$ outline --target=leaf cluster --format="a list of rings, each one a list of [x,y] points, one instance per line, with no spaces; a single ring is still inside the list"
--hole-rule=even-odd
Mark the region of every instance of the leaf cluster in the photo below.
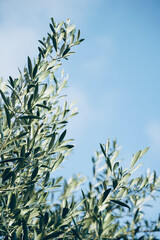
[[[50,31],[44,39],[39,41],[41,45],[38,49],[39,53],[37,59],[32,60],[28,57],[26,66],[23,72],[20,71],[19,78],[8,77],[7,91],[1,83],[0,96],[0,239],[9,240],[41,240],[54,239],[58,240],[77,239],[114,239],[118,240],[137,239],[156,239],[155,233],[160,231],[160,219],[151,222],[146,219],[143,208],[149,198],[157,199],[155,193],[159,191],[160,179],[155,172],[135,178],[133,176],[134,171],[142,164],[136,164],[149,148],[136,153],[133,157],[129,169],[123,169],[119,158],[119,153],[115,140],[112,147],[109,140],[104,144],[100,144],[100,149],[92,159],[93,167],[93,179],[88,182],[80,175],[72,177],[68,182],[61,177],[55,177],[54,173],[74,147],[71,139],[66,140],[67,131],[66,126],[68,119],[78,113],[72,105],[68,106],[67,102],[64,98],[62,91],[66,86],[67,78],[62,75],[60,79],[56,77],[56,73],[60,67],[63,59],[67,59],[73,53],[70,49],[84,40],[80,38],[80,30],[76,31],[75,26],[68,21],[56,24],[52,17],[50,25]],[[82,191],[82,184],[86,181],[86,189]]]

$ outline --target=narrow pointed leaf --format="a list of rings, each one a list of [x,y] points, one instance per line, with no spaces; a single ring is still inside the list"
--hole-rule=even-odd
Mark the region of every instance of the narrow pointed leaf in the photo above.
[[[71,24],[73,25],[70,25],[67,29],[67,34],[68,34],[73,30],[75,29],[75,25]]]
[[[9,162],[13,162],[17,160],[20,161],[25,159],[22,157],[16,157],[14,158],[8,158],[2,161],[0,161],[0,165],[2,163]]]
[[[111,190],[111,188],[110,188],[106,190],[102,195],[99,201],[99,205],[103,203],[106,199],[108,196]]]
[[[44,237],[43,240],[46,240],[51,239],[52,240],[56,238],[62,234],[64,232],[62,231],[55,231],[51,233]]]
[[[70,50],[69,46],[67,46],[67,47],[63,53],[62,56],[64,57]]]
[[[108,156],[106,159],[106,162],[110,170],[111,171],[112,171],[112,167],[111,162]]]
[[[9,205],[10,210],[11,208],[12,213],[15,208],[16,204],[16,195],[13,193],[12,193]]]
[[[9,104],[4,94],[0,88],[0,93],[3,100],[6,105],[9,106]]]
[[[60,55],[64,52],[66,44],[64,43],[61,47],[60,51]]]
[[[28,69],[31,79],[32,77],[32,65],[30,57],[28,57]]]
[[[6,115],[7,121],[7,123],[10,130],[11,127],[11,119],[10,114],[7,107],[6,106],[5,104],[4,107]]]
[[[132,169],[140,157],[141,153],[141,151],[138,151],[133,157],[131,163],[130,169]]]
[[[145,149],[141,151],[141,153],[140,157],[142,157],[149,149],[149,147],[145,148]]]
[[[79,40],[80,36],[80,30],[78,30],[77,37],[77,42]]]
[[[52,137],[49,144],[48,149],[49,152],[52,148],[54,144],[56,135],[55,132],[52,134]]]
[[[130,208],[127,204],[122,202],[118,200],[109,200],[121,206],[126,207],[130,209]]]
[[[64,130],[64,131],[59,138],[59,139],[60,144],[63,140],[66,134],[67,130]]]
[[[37,108],[38,107],[44,108],[50,110],[51,108],[43,104],[36,104]]]
[[[12,87],[14,88],[14,82],[11,76],[9,76],[9,80]]]
[[[30,115],[25,115],[18,118],[22,119],[42,119],[38,116]]]
[[[73,145],[64,145],[66,146],[58,147],[58,148],[53,151],[55,152],[60,152],[69,150],[73,148],[75,146]]]
[[[33,72],[33,78],[35,78],[37,71],[38,68],[37,63],[34,67]]]
[[[40,75],[39,78],[39,82],[41,82],[45,79],[47,78],[50,73],[50,71],[46,71]]]
[[[51,30],[54,36],[56,35],[56,34],[55,30],[52,24],[49,24]]]
[[[100,144],[101,150],[103,154],[105,157],[106,158],[107,157],[106,154],[105,150],[102,144]]]
[[[32,181],[37,175],[38,173],[38,166],[36,167],[35,168],[32,173],[31,178]]]
[[[53,35],[52,37],[53,47],[54,47],[56,52],[57,52],[57,41],[55,37]]]
[[[22,158],[25,157],[25,145],[23,145],[21,149],[21,154],[20,155]]]

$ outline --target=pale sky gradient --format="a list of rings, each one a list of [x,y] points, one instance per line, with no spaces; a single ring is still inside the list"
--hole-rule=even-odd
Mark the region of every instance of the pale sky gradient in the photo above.
[[[67,92],[69,96],[69,101],[77,100],[77,105],[79,109],[79,115],[72,119],[68,129],[68,137],[75,138],[76,147],[68,161],[64,165],[62,173],[65,177],[69,177],[74,173],[80,172],[87,176],[91,176],[92,171],[91,164],[91,158],[95,150],[99,148],[99,143],[105,143],[108,138],[112,139],[117,138],[119,146],[123,146],[121,153],[125,166],[129,164],[132,154],[143,148],[150,146],[150,150],[143,159],[144,165],[140,172],[145,172],[147,168],[156,169],[159,175],[160,171],[160,94],[160,0],[136,0],[132,1],[124,0],[66,0],[29,0],[25,1],[19,0],[0,0],[0,75],[6,79],[9,75],[16,77],[18,73],[18,66],[21,70],[25,64],[28,55],[32,58],[37,56],[38,39],[41,39],[49,30],[49,22],[51,17],[55,18],[56,22],[63,20],[69,17],[76,26],[81,29],[82,37],[86,39],[82,44],[75,49],[76,54],[70,57],[69,61],[64,63],[65,72],[69,74],[69,79]]]

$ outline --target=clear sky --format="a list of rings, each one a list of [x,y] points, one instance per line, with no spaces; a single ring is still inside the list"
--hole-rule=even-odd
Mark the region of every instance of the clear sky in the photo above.
[[[91,176],[92,171],[91,164],[91,158],[94,153],[94,150],[99,149],[99,143],[106,143],[107,138],[113,139],[117,138],[119,145],[123,147],[121,152],[121,156],[124,160],[126,167],[132,158],[132,154],[143,148],[150,146],[150,150],[143,159],[144,165],[140,172],[145,172],[147,168],[156,169],[159,175],[160,171],[160,65],[160,0],[80,0],[29,0],[25,1],[19,0],[0,0],[0,74],[5,80],[10,75],[14,77],[18,75],[18,66],[21,70],[26,63],[28,54],[32,59],[37,56],[38,39],[41,39],[49,29],[49,22],[51,17],[54,17],[57,22],[65,19],[69,17],[76,26],[81,29],[82,37],[86,39],[82,44],[75,49],[76,54],[70,57],[69,61],[64,63],[65,72],[69,74],[69,79],[67,92],[69,96],[69,101],[77,100],[77,105],[79,109],[79,115],[72,119],[69,125],[68,132],[68,137],[74,138],[76,147],[68,161],[64,163],[63,176],[68,177],[79,172],[87,176]]]

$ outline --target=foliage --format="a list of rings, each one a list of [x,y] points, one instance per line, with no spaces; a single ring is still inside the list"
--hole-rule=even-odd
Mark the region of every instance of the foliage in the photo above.
[[[61,79],[56,78],[55,73],[61,65],[61,59],[67,59],[72,53],[71,48],[84,40],[80,38],[80,30],[76,34],[75,26],[69,24],[69,19],[56,25],[52,17],[50,26],[51,32],[40,43],[38,58],[33,61],[28,57],[27,65],[16,80],[9,76],[7,91],[4,87],[4,83],[1,83],[0,122],[0,216],[0,238],[7,240],[23,239],[28,240],[33,239],[37,240],[58,239],[156,239],[155,232],[160,231],[160,219],[152,222],[146,220],[143,210],[143,206],[149,197],[155,198],[154,192],[159,190],[160,178],[156,176],[156,172],[135,178],[131,176],[137,168],[137,162],[149,148],[138,152],[133,156],[130,168],[124,170],[117,159],[119,152],[114,141],[112,148],[108,139],[107,144],[100,144],[100,150],[92,160],[93,166],[93,180],[89,182],[88,190],[77,192],[84,180],[82,176],[74,176],[67,182],[61,177],[55,177],[54,172],[73,148],[72,139],[66,140],[66,126],[68,119],[77,113],[73,107],[68,105],[61,92],[66,87],[67,79],[62,75]]]

